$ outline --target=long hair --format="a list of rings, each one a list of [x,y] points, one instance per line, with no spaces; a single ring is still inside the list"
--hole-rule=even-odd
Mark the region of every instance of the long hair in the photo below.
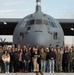
[[[3,53],[4,55],[7,50],[7,55],[9,53],[7,49],[6,51],[5,49]]]

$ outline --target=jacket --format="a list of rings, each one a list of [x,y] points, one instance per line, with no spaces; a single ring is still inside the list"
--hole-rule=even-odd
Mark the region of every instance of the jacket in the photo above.
[[[28,61],[32,59],[31,58],[30,53],[26,52],[28,53],[25,53],[24,58],[24,60]]]
[[[53,57],[54,61],[56,59],[56,55],[54,51],[53,53],[52,51],[48,53],[48,59],[52,60]]]

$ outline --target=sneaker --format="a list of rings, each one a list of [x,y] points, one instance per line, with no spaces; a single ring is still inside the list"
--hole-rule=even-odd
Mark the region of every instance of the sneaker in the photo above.
[[[55,71],[51,72],[54,73],[54,72]]]
[[[5,73],[7,73],[6,71]]]
[[[51,74],[51,71],[50,72]]]

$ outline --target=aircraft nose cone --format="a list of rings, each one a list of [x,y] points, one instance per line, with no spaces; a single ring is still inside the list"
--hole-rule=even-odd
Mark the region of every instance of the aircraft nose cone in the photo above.
[[[49,36],[48,34],[40,33],[35,33],[34,36],[32,35],[31,34],[32,38],[31,36],[32,40],[31,38],[29,42],[28,40],[28,44],[33,46],[34,45],[38,44],[40,46],[44,46],[42,45],[48,46],[50,41]],[[48,41],[49,41],[49,42],[48,43]]]

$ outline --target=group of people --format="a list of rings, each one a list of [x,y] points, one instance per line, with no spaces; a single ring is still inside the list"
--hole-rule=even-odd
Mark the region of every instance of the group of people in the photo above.
[[[57,45],[54,49],[51,44],[49,47],[50,48],[47,48],[43,46],[40,47],[37,45],[33,47],[29,46],[26,46],[25,43],[21,49],[21,47],[19,44],[16,48],[15,45],[13,45],[10,47],[7,46],[9,45],[4,45],[3,48],[0,44],[0,70],[1,70],[0,72],[4,72],[7,73],[12,72],[10,73],[15,72],[13,73],[20,72],[38,72],[36,71],[47,72],[51,73],[58,72],[74,72],[74,48],[73,46],[69,48],[68,46],[67,46],[63,48],[59,48],[59,45]]]

